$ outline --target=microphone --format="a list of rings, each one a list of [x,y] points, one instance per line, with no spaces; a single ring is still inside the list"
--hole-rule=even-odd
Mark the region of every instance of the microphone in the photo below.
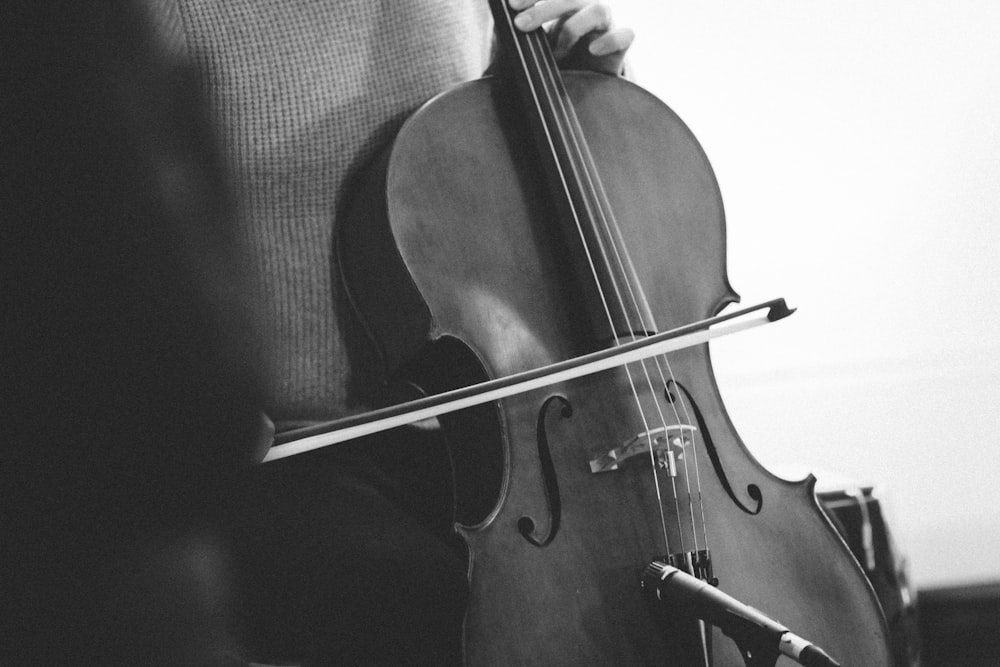
[[[784,626],[757,610],[739,601],[707,583],[661,561],[654,560],[647,567],[642,579],[642,585],[656,600],[669,604],[671,612],[691,615],[718,627],[725,634],[734,640],[746,658],[753,652],[756,664],[760,664],[761,650],[776,659],[780,653],[807,667],[840,667],[839,663],[814,644],[792,633]]]

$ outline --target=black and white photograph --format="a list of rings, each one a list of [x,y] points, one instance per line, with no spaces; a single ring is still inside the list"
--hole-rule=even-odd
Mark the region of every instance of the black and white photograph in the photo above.
[[[0,424],[0,665],[209,667],[655,665],[678,667],[990,667],[1000,665],[1000,237],[1000,5],[989,2],[758,0],[111,0],[89,3],[11,1],[0,12]]]

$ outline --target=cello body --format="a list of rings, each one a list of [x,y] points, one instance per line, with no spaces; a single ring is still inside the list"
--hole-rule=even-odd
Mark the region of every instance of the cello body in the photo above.
[[[728,418],[713,376],[707,344],[672,354],[670,380],[635,383],[642,372],[625,368],[530,392],[442,419],[451,444],[459,503],[455,528],[468,545],[471,596],[465,622],[464,654],[467,665],[562,664],[744,665],[746,658],[734,643],[709,626],[707,640],[693,619],[673,617],[667,604],[652,610],[638,584],[644,568],[653,558],[710,551],[712,575],[721,590],[771,616],[824,649],[843,665],[890,665],[887,627],[870,584],[814,497],[813,478],[789,483],[769,473],[749,453]],[[392,146],[361,187],[356,206],[338,232],[338,254],[350,299],[379,353],[385,374],[431,393],[568,359],[605,344],[588,324],[560,236],[552,230],[552,218],[561,214],[550,200],[527,130],[499,79],[487,78],[460,86],[431,100],[406,122]],[[659,100],[626,80],[597,74],[566,72],[565,83],[658,326],[665,329],[709,317],[737,298],[726,277],[724,213],[717,183],[705,155],[688,128]],[[675,430],[634,457],[628,445],[650,431],[644,413],[665,413]],[[673,457],[673,467],[655,464],[655,454]]]

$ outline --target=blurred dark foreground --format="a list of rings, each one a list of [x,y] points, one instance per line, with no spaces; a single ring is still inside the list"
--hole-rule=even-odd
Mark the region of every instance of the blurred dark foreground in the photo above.
[[[8,2],[0,12],[0,53],[5,75],[0,103],[0,300],[0,393],[2,397],[0,573],[0,664],[230,664],[237,649],[221,509],[250,454],[259,423],[259,401],[250,312],[223,177],[192,73],[160,46],[139,3]]]

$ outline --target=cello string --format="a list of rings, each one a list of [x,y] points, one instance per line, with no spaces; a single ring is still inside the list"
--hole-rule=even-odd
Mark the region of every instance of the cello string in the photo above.
[[[561,77],[556,74],[557,70],[550,51],[541,46],[536,46],[545,57],[546,72],[558,94],[554,96],[559,100],[562,112],[568,124],[569,134],[573,139],[578,159],[587,175],[589,192],[591,199],[587,207],[596,206],[600,212],[600,216],[591,215],[590,220],[593,226],[596,218],[600,217],[605,231],[613,249],[638,317],[644,330],[649,328],[643,321],[644,317],[635,295],[636,291],[642,296],[642,300],[651,316],[644,293],[638,283],[638,278],[630,259],[627,269],[621,258],[620,252],[611,233],[606,211],[610,213],[610,206],[605,195],[603,204],[593,184],[594,180],[601,183],[591,156],[588,164],[589,146],[584,137],[573,107],[563,86]],[[691,523],[691,529],[696,551],[698,550],[697,521],[695,520],[687,458],[682,455],[685,472],[685,482],[687,494],[687,508]],[[668,463],[672,488],[679,535],[682,541],[681,551],[684,551],[683,540],[685,531],[680,520],[681,514],[675,476],[675,462],[668,451]],[[631,318],[614,275],[610,275],[623,316],[629,321],[629,334],[633,340],[637,339],[636,328],[631,322]],[[659,402],[655,400],[656,409],[669,447],[669,430]],[[656,461],[653,449],[653,435],[647,431],[650,445],[650,461],[652,472],[656,478]],[[644,361],[642,368],[651,396],[657,395]],[[673,402],[670,402],[676,422],[680,425],[680,418]],[[602,237],[595,224],[595,236],[599,243]],[[666,390],[666,383],[661,370],[658,366],[661,381]],[[607,262],[607,251],[602,247],[602,251]],[[536,42],[545,39],[538,35]],[[581,145],[587,150],[586,155],[581,149]],[[655,322],[651,322],[652,328],[655,329]],[[588,190],[583,188],[583,193],[587,194]],[[624,240],[620,243],[624,248]],[[683,444],[683,428],[681,441]],[[619,229],[619,239],[621,239],[621,234]],[[572,124],[576,118],[576,125]],[[632,284],[633,279],[637,284]],[[574,165],[574,169],[580,170]],[[704,521],[704,511],[702,517]]]
[[[542,80],[542,84],[550,83],[550,88],[545,91],[549,98],[550,107],[554,112],[559,111],[551,102],[551,98],[554,97],[561,99],[558,95],[553,95],[550,89],[554,88],[565,95],[564,90],[560,90],[560,86],[561,80],[552,73],[556,70],[551,61],[551,53],[544,47],[548,45],[543,42],[540,44],[541,39],[536,31],[533,44],[530,37],[528,45],[535,63],[539,70],[543,75],[547,75],[552,83]],[[631,375],[630,369],[628,373],[634,399],[637,401],[637,405],[643,420],[650,443],[650,460],[654,475],[654,483],[657,488],[658,501],[660,506],[661,523],[664,523],[663,519],[662,496],[659,492],[658,476],[655,474],[656,470],[656,462],[652,446],[653,440],[653,436],[648,426],[648,421],[645,416],[645,411],[640,401]],[[594,224],[594,220],[597,216],[593,216],[593,203],[602,204],[590,182],[590,199],[584,201],[585,207],[589,209],[589,220],[595,232],[595,237],[605,261],[607,263],[607,252],[601,241],[601,235]],[[697,550],[697,541],[696,522],[694,518],[693,507],[691,502],[690,477],[687,467],[686,457],[684,457],[685,475],[685,480],[687,485],[688,497],[688,508],[691,519],[692,529],[692,533],[695,540]],[[678,533],[683,542],[684,531],[680,521],[680,512],[678,504],[678,498],[674,476],[673,461],[668,459],[669,465],[671,465],[671,482],[675,503],[676,516],[678,521]],[[621,292],[613,275],[608,276],[616,292],[622,314],[627,320],[631,320],[628,310],[622,297]],[[580,225],[579,218],[571,198],[569,202],[577,225],[578,231],[581,235],[581,240],[588,257],[588,261],[593,262],[586,239],[583,235]],[[541,115],[540,119],[543,123],[543,127],[548,135],[549,130],[545,121],[544,112],[541,108],[535,88],[529,74],[528,83],[535,98],[536,108]],[[567,188],[558,155],[554,150],[551,135],[549,135],[550,150],[553,151],[557,169],[560,173],[560,178],[563,179],[564,190],[568,189]],[[613,331],[614,327],[614,322],[610,315],[606,297],[604,295],[598,279],[597,285],[605,307],[605,315],[608,319]],[[581,159],[585,157],[579,147],[581,136],[573,136],[573,124],[568,124],[569,134],[575,139],[577,154]],[[651,393],[655,397],[655,390],[653,390],[652,383],[647,367],[643,363],[643,373]],[[577,165],[572,162],[573,158],[572,154],[566,156],[570,161],[570,165],[576,173],[577,183],[582,185],[582,179],[580,179],[578,173],[580,169]],[[665,436],[669,433],[659,404],[657,401],[655,404],[661,420]],[[635,289],[628,280],[628,276],[623,276],[629,288],[633,293],[632,298],[633,304],[637,303],[634,293]],[[519,43],[515,39],[515,45],[518,49],[522,62],[522,66],[525,66],[523,52]],[[560,127],[560,134],[564,141],[564,145],[568,145],[565,141],[566,128]],[[630,322],[629,327],[632,338],[635,339],[635,328]],[[608,228],[607,218],[601,210],[606,232]],[[562,111],[567,120],[572,121],[565,110],[565,104],[563,104]],[[558,116],[554,116],[553,121],[558,127],[560,118]],[[538,63],[545,63],[547,69],[543,71]],[[618,260],[620,268],[624,266],[619,253]],[[677,421],[680,421],[676,411],[676,407],[672,405]],[[586,196],[587,190],[581,187],[581,192]],[[662,369],[660,369],[661,381],[666,385],[662,375]],[[510,17],[508,13],[506,17],[509,25]],[[614,242],[614,237],[609,235],[610,240]],[[586,168],[586,161],[582,163]],[[641,313],[636,313],[642,318]],[[683,429],[682,431],[682,443],[683,441]],[[594,274],[593,265],[591,269]],[[542,57],[538,57],[540,52]]]
[[[567,148],[575,148],[576,159],[572,153],[567,155],[574,173],[579,191],[585,196],[584,202],[588,212],[588,220],[604,261],[608,262],[608,253],[600,231],[595,222],[596,217],[605,217],[591,179],[591,174],[580,148],[581,143],[587,145],[577,124],[576,133],[567,109],[573,110],[545,37],[537,32],[528,38],[533,57],[545,66],[542,74],[548,78],[546,91],[551,109],[555,112],[561,111],[564,118],[560,133]],[[666,464],[668,468],[681,551],[685,550],[683,542],[685,533],[681,520],[680,502],[676,482],[676,465],[669,451]],[[633,390],[648,438],[650,467],[654,480],[654,486],[659,487],[659,480],[653,434],[648,427],[648,421],[643,407],[633,385]],[[612,272],[609,276],[620,311],[626,322],[629,335],[633,341],[637,340],[636,329],[617,280]],[[654,404],[665,438],[670,437],[667,422],[659,402],[654,397]],[[641,366],[643,375],[651,395],[655,397],[656,393],[646,364],[642,361]],[[632,299],[642,330],[648,330],[633,294]],[[635,290],[619,258],[618,264],[623,270],[623,280],[631,293]],[[692,534],[697,551],[697,535],[692,511]],[[690,482],[687,480],[688,506],[690,511]],[[580,177],[581,166],[587,177],[587,184]],[[609,325],[613,332],[615,327],[613,320],[608,313]],[[658,504],[662,515],[662,495],[658,494]],[[613,237],[609,237],[612,247],[617,254]],[[572,138],[572,145],[565,140],[566,133]],[[581,241],[587,248],[587,240],[581,234]],[[616,336],[615,345],[621,345],[621,338]],[[551,101],[554,97],[559,103],[558,107]],[[594,214],[595,203],[600,216]],[[632,271],[633,280],[637,281],[637,275]],[[559,116],[554,116],[558,127]],[[605,219],[604,225],[605,231],[608,225]],[[604,288],[598,283],[599,291]]]
[[[640,300],[652,319],[647,299],[641,287],[619,225],[616,220],[597,170],[588,144],[585,139],[574,109],[561,85],[561,79],[553,73],[554,65],[550,60],[544,59],[547,68],[546,72],[561,95],[556,95],[569,127],[569,132],[587,178],[587,186],[600,215],[592,217],[592,221],[599,218],[603,226],[626,284],[630,298],[644,330],[656,330],[655,321],[645,322],[644,310],[640,305]],[[687,490],[687,506],[696,552],[698,548],[697,521],[694,514],[693,494],[691,488],[687,457],[682,454]],[[696,486],[698,494],[703,534],[708,538],[701,489],[700,471],[698,467],[695,434],[691,431],[692,453],[695,458]],[[658,400],[655,404],[669,445],[668,428]],[[642,362],[643,372],[652,396],[656,395],[646,364]],[[656,367],[665,392],[669,391],[662,367],[657,360]],[[682,423],[674,399],[669,401],[678,426]],[[623,301],[620,289],[612,274],[612,279],[618,300]],[[631,339],[637,340],[636,329],[630,322],[629,326]],[[655,462],[652,449],[652,437],[650,433],[650,452],[655,474]],[[622,314],[629,320],[628,308],[621,304]],[[682,400],[687,425],[691,423],[687,409]],[[676,509],[678,520],[678,527],[682,538],[684,532],[679,523],[679,505]],[[675,480],[671,477],[676,505],[677,499]],[[681,442],[684,442],[684,430],[681,428]],[[669,370],[669,361],[664,358]],[[668,371],[673,380],[673,371]]]
[[[603,210],[607,211],[607,217],[602,220],[608,227],[608,233],[613,234],[617,241],[614,245],[616,260],[622,262],[622,255],[630,268],[634,266],[620,226],[616,218],[599,175],[594,165],[594,174]],[[692,429],[690,432],[693,462],[696,480],[695,486],[705,548],[708,549],[708,524],[705,513],[699,459],[697,453],[698,434]],[[670,394],[670,385],[679,386],[668,355],[664,354],[652,360],[659,375],[665,394]],[[681,395],[675,392],[674,399],[667,398],[678,424],[693,425],[689,408]],[[688,495],[688,507],[693,532],[697,529],[698,522],[695,518],[688,464],[688,456],[683,456]],[[643,290],[639,287],[634,291],[630,287],[629,291],[631,298],[641,300],[642,305],[648,307],[647,299]],[[588,145],[585,141],[582,148],[587,151],[587,160],[592,164],[595,164]],[[683,421],[677,407],[678,401],[683,415]],[[635,308],[642,313],[640,305],[636,303]],[[694,539],[697,551],[697,536],[695,531]]]
[[[637,280],[637,276],[631,263],[631,258],[625,255],[630,267],[626,268],[619,249],[614,243],[614,235],[611,234],[606,211],[610,211],[610,206],[604,192],[603,204],[593,184],[595,176],[603,191],[603,185],[596,172],[596,166],[586,170],[592,200],[596,201],[605,230],[610,240],[627,286],[637,314],[641,320],[645,320],[635,294],[637,292],[642,295],[643,303],[646,303],[645,296],[637,281],[635,287],[629,280],[629,273]],[[682,446],[680,457],[683,463],[687,496],[686,501],[686,508],[690,520],[691,532],[696,552],[700,550],[698,535],[698,521],[695,516],[694,501],[691,486],[688,459]],[[680,520],[681,514],[675,476],[676,461],[672,457],[672,451],[668,451],[666,464],[669,469],[679,536],[681,540],[681,552],[685,551],[683,543],[685,531]],[[702,533],[707,537],[703,498],[701,487],[700,471],[697,458],[696,436],[693,429],[689,431],[692,445],[690,455],[695,457],[696,486],[702,526]],[[581,131],[575,135],[571,133],[574,139],[576,151],[586,168],[586,158],[589,153],[589,147]],[[654,399],[654,404],[663,428],[664,438],[667,442],[667,447],[671,447],[669,432],[666,420],[659,402]],[[681,431],[681,445],[685,443],[685,429],[680,427],[682,422],[674,400],[669,400],[675,420]],[[650,462],[652,473],[656,476],[657,462],[653,451],[654,439],[653,434],[647,431],[650,447]],[[651,396],[656,396],[649,370],[643,361],[642,370]],[[662,367],[657,362],[656,369],[659,374],[665,398],[669,396],[666,380],[664,376]],[[568,121],[573,121],[568,112],[574,111],[572,105],[563,102],[563,97],[558,97],[562,105],[562,110]],[[550,77],[554,79],[556,86],[562,81],[550,73],[554,66],[547,62]],[[629,324],[631,339],[636,340],[636,327]],[[614,285],[618,299],[622,300],[620,289],[616,282]],[[627,309],[622,305],[622,312],[625,317],[630,320]],[[622,239],[620,244],[627,254],[627,247]],[[586,156],[580,148],[581,144],[588,151]],[[617,228],[617,224],[612,216],[611,220]],[[691,423],[689,414],[686,423]],[[618,236],[621,240],[621,233],[619,228]],[[645,324],[643,329],[650,329]],[[597,234],[598,241],[601,236]],[[611,279],[615,280],[612,273]],[[565,111],[568,105],[569,111]],[[655,330],[655,322],[652,328]]]
[[[615,246],[617,261],[623,261],[618,253],[619,247],[629,267],[634,267],[622,230],[615,216],[602,181],[596,171],[596,166],[588,145],[585,141],[582,146],[587,153],[586,159],[594,166],[595,179],[602,205],[608,216],[603,222],[610,227],[608,233],[613,233],[617,240]],[[697,450],[698,435],[692,428],[690,432],[695,473],[698,503],[705,548],[708,549],[708,524],[705,512],[699,461]],[[665,392],[669,394],[670,384],[679,387],[667,353],[653,360],[658,372]],[[678,392],[673,400],[668,399],[678,423],[692,425],[691,415],[687,404]],[[696,531],[697,521],[695,520],[687,461],[689,457],[684,455],[685,478],[688,483],[689,507],[692,531]],[[648,303],[644,292],[640,287],[637,292],[642,304],[648,308]],[[683,421],[677,409],[678,401],[683,415]],[[571,106],[575,123],[579,123]],[[632,298],[636,298],[635,292],[630,291]],[[697,537],[695,533],[696,551],[697,549]],[[662,367],[666,366],[666,375]]]
[[[594,219],[604,216],[588,170],[580,144],[585,141],[579,132],[575,132],[566,109],[572,107],[545,39],[540,33],[534,33],[533,43],[529,45],[536,61],[544,64],[542,74],[548,77],[546,93],[553,113],[561,111],[565,120],[559,125],[560,118],[557,114],[554,118],[566,148],[575,149],[576,159],[572,153],[567,154],[579,190],[584,196],[584,204],[588,212],[587,219],[594,233],[594,238],[605,264],[609,262],[607,248]],[[650,428],[645,408],[637,392],[630,368],[626,367],[633,396],[641,418],[648,442],[649,462],[654,487],[657,491],[657,506],[663,523],[663,497],[659,490],[659,479],[654,435]],[[681,522],[680,499],[677,491],[676,464],[669,451],[665,464],[668,469],[678,537],[681,551],[685,551],[684,542],[685,531]],[[633,341],[637,339],[635,326],[615,275],[612,271],[608,277],[611,283],[620,312],[626,323],[628,334]],[[654,398],[653,404],[663,430],[664,438],[670,438],[667,421],[659,402]],[[651,396],[656,395],[646,362],[641,362],[642,374]],[[614,336],[614,345],[622,345],[621,337],[616,334],[613,318],[606,311],[606,318]],[[635,313],[643,330],[648,330],[641,313],[637,308]],[[634,290],[627,274],[623,272],[623,279],[630,292]],[[586,185],[579,175],[581,164],[583,173],[587,175]],[[580,231],[583,247],[588,248],[587,240]],[[697,550],[697,535],[692,526],[692,533]],[[573,142],[567,142],[565,138],[568,133]],[[553,98],[559,101],[558,107],[552,102]],[[603,293],[603,287],[598,281],[597,286]],[[688,494],[690,506],[690,484],[688,484]],[[593,214],[595,207],[600,215]],[[612,242],[611,247],[618,253]],[[633,296],[632,303],[637,304]]]
[[[594,161],[573,106],[562,102],[566,92],[562,90],[559,99],[578,153],[588,180],[588,185],[600,214],[599,218],[607,234],[636,312],[640,319],[644,319],[644,312],[651,312],[645,293],[639,284],[636,272],[619,224],[616,219]],[[696,481],[697,496],[702,528],[707,550],[708,533],[697,450],[697,437],[695,431],[690,430]],[[687,503],[696,550],[698,550],[697,526],[688,465],[688,457],[682,454],[688,497]],[[675,400],[668,400],[679,426],[682,422],[676,403],[679,399],[685,419],[683,423],[691,424],[691,416],[683,397],[677,395]],[[665,394],[669,395],[669,385],[660,362],[655,362]],[[669,361],[664,354],[663,361],[672,383],[678,385]],[[550,76],[558,89],[561,80],[552,73],[553,63],[546,62]],[[655,395],[649,376],[643,361],[643,371],[650,386],[651,393]],[[666,433],[666,426],[658,400],[656,404]],[[636,339],[635,328],[630,326],[632,339]],[[618,298],[622,298],[616,283],[615,287]],[[627,309],[622,305],[622,312],[628,318]],[[655,321],[651,321],[652,330],[656,330]],[[631,279],[636,279],[636,285],[632,286]],[[681,443],[685,441],[681,429]]]
[[[593,258],[585,240],[579,215],[571,195],[569,185],[556,149],[552,133],[547,122],[542,104],[528,65],[522,45],[519,40],[520,31],[514,28],[509,6],[503,3],[505,21],[512,37],[515,48],[525,74],[528,86],[551,153],[554,159],[556,169],[579,234],[584,242],[584,249],[591,272],[597,286],[604,311],[609,323],[613,323],[607,299],[601,288]],[[660,487],[657,479],[655,485],[659,508],[661,528],[666,552],[670,553],[669,540]],[[647,432],[650,431],[630,369],[626,368],[626,372],[632,392]],[[541,72],[538,56],[534,53],[530,39],[527,39],[528,46],[537,69]]]
[[[602,208],[608,212],[603,224],[609,225],[608,232],[616,238],[615,248],[617,261],[623,261],[618,248],[634,274],[634,265],[620,226],[616,218],[602,181],[596,171],[596,166],[588,144],[584,141],[582,145],[587,154],[584,159],[592,165]],[[708,524],[705,512],[699,461],[697,453],[698,434],[691,429],[692,456],[694,463],[698,504],[702,530],[706,551],[708,547]],[[671,383],[675,388],[679,386],[668,356],[664,354],[654,360],[665,392],[669,393]],[[693,424],[687,404],[678,392],[673,400],[667,399],[679,424]],[[696,531],[698,523],[695,518],[690,485],[690,477],[687,463],[689,456],[684,456],[685,479],[688,484],[688,507],[692,524],[692,531]],[[641,287],[634,292],[630,290],[631,297],[640,299],[643,306],[648,309],[648,301]],[[579,125],[574,109],[570,106],[569,111],[573,116],[572,121]],[[683,422],[677,408],[678,401],[684,417]],[[697,534],[695,534],[696,549],[697,551]],[[642,311],[637,303],[635,309]]]
[[[527,37],[529,48],[540,73],[549,79],[543,82],[549,106],[553,113],[562,111],[566,121],[566,95],[545,38],[538,31]],[[582,153],[579,149],[579,143],[582,137],[574,134],[572,125],[560,124],[559,115],[554,115],[553,120],[559,130],[560,137],[567,148],[576,148],[577,161],[571,153],[566,153],[579,191],[585,196],[584,205],[587,210],[586,218],[594,232],[594,238],[605,264],[609,262],[606,248],[595,222],[594,205],[597,201],[592,185],[588,191],[579,175]],[[665,524],[662,493],[656,472],[657,462],[653,445],[654,439],[644,407],[636,389],[631,369],[626,366],[631,388],[649,443],[649,458],[661,521]],[[620,311],[626,322],[631,340],[637,340],[634,323],[626,305],[616,278],[612,273],[609,277]],[[684,530],[680,520],[680,504],[675,475],[669,475],[681,550],[684,551]],[[615,326],[609,308],[605,306],[605,317],[614,336],[614,344],[620,346],[622,341],[614,332]],[[666,438],[668,431],[667,422],[658,401],[653,402]],[[641,362],[642,373],[652,396],[656,394],[645,362]],[[581,241],[589,259],[592,254],[578,219],[577,226]],[[603,287],[595,275],[596,286],[605,304],[607,300]],[[668,458],[668,468],[673,474],[674,462]],[[568,133],[573,140],[573,146],[565,138]],[[632,290],[626,274],[626,285]],[[557,108],[553,98],[560,102]],[[664,544],[667,549],[669,554],[669,544]],[[582,163],[585,171],[586,164]]]

